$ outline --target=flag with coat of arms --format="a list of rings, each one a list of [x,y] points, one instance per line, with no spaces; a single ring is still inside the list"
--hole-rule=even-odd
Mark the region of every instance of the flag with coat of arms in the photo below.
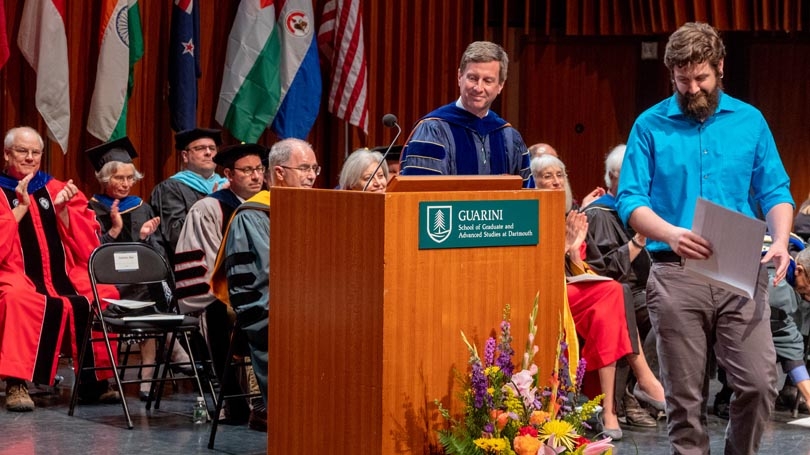
[[[321,77],[315,37],[314,15],[311,0],[241,0],[228,41],[225,66],[215,119],[230,131],[235,138],[247,142],[255,142],[269,125],[280,137],[306,138],[319,112],[321,91]]]

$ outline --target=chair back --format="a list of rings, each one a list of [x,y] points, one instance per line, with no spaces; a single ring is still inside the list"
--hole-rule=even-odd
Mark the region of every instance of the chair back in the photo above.
[[[138,242],[121,242],[104,244],[94,250],[88,262],[88,271],[96,302],[98,303],[97,284],[116,285],[123,294],[141,295],[148,300],[155,300],[160,311],[176,312],[176,300],[174,296],[175,283],[172,271],[166,259],[152,247],[147,244]]]
[[[145,284],[156,283],[164,281],[173,285],[173,275],[166,259],[150,246],[144,243],[132,242],[105,243],[92,252],[88,265],[88,271],[92,280],[97,284]]]

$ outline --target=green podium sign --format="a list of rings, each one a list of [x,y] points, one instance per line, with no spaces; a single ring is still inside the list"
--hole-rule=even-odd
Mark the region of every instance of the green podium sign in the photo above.
[[[419,203],[419,249],[467,248],[502,246],[537,245],[539,236],[538,218],[539,208],[539,200],[480,200],[478,201],[432,201]]]

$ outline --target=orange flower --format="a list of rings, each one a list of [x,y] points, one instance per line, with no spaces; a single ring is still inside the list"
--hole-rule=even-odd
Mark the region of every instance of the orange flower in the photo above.
[[[551,418],[551,413],[544,411],[536,411],[538,410],[532,412],[530,416],[529,422],[531,425],[540,426]]]
[[[498,430],[503,430],[507,423],[509,418],[508,412],[499,410],[490,410],[490,418],[493,423]]]
[[[540,441],[535,437],[528,435],[515,437],[513,446],[515,451],[518,455],[536,455],[541,445]]]

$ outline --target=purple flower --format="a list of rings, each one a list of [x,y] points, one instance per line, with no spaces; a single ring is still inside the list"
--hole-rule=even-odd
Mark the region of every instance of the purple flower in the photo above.
[[[475,362],[472,364],[471,387],[473,392],[474,402],[474,407],[477,409],[481,409],[485,403],[490,407],[492,406],[492,399],[488,392],[488,382],[483,370],[483,368],[480,362]]]
[[[499,354],[495,364],[502,370],[505,376],[510,377],[514,369],[512,362],[512,356],[514,352],[511,346],[512,339],[510,330],[511,326],[508,320],[503,320],[501,323],[501,338],[499,348]]]
[[[580,358],[577,368],[576,375],[576,386],[578,391],[581,387],[582,382],[586,371],[586,362],[584,358]]]
[[[484,425],[483,430],[484,433],[491,435],[494,433],[494,427],[492,423],[488,423]]]
[[[496,345],[496,341],[493,337],[489,337],[485,342],[484,357],[484,366],[487,367],[493,365],[495,354]]]
[[[572,386],[571,381],[569,369],[569,362],[564,350],[562,350],[559,357],[559,373],[561,385],[564,387]],[[565,345],[564,341],[561,345]]]

